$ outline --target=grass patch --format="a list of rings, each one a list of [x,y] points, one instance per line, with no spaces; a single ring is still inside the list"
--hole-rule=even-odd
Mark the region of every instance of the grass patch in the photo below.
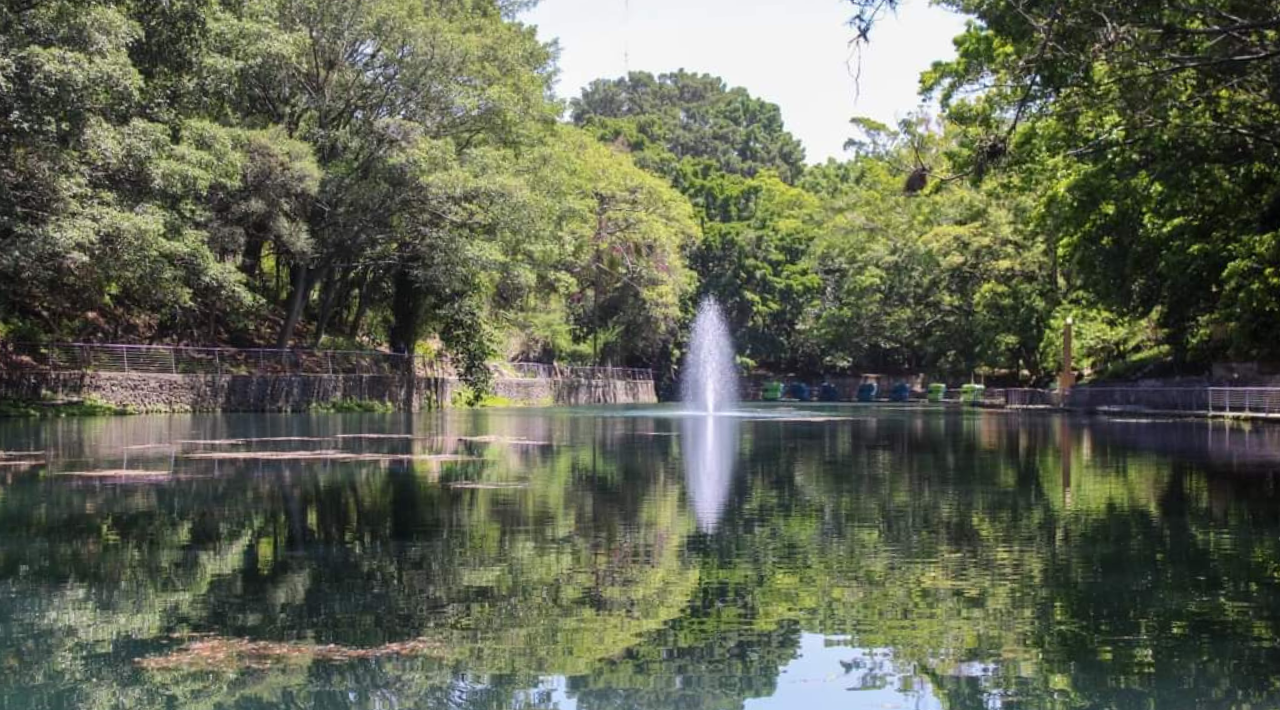
[[[345,399],[315,404],[310,407],[310,411],[314,413],[390,413],[395,411],[394,406],[388,402],[351,399]]]
[[[517,401],[510,398],[493,394],[485,394],[478,397],[471,388],[462,386],[452,392],[449,405],[453,408],[503,408],[537,406],[550,406],[554,404],[548,399],[545,404],[539,402],[529,402]]]
[[[516,402],[510,398],[494,395],[486,395],[480,399],[479,403],[473,406],[481,408],[497,408],[512,407],[516,406]]]

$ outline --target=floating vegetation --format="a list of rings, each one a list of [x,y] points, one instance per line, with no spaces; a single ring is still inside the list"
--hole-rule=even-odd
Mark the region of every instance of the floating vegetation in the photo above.
[[[317,661],[335,663],[400,656],[442,656],[444,649],[439,643],[421,639],[403,641],[370,648],[358,648],[334,645],[316,645],[293,642],[256,641],[216,637],[195,640],[166,655],[134,659],[136,664],[149,671],[217,671],[232,672],[248,669],[263,669],[289,663],[306,663]]]
[[[754,421],[784,422],[791,423],[816,423],[837,422],[854,421],[849,418],[836,416],[822,416],[817,415],[813,416],[764,417],[750,419]]]
[[[22,458],[40,456],[44,456],[45,452],[43,451],[0,451],[0,458],[23,457]]]
[[[186,445],[211,446],[233,446],[257,443],[296,442],[321,442],[332,441],[335,437],[262,437],[260,438],[224,439],[208,440],[180,440],[174,443]]]
[[[93,479],[154,479],[171,477],[172,473],[167,471],[130,469],[106,469],[90,471],[70,472],[55,472],[50,475],[61,477],[88,478]]]
[[[481,443],[502,444],[516,446],[551,446],[551,442],[530,440],[526,438],[494,436],[491,435],[487,436],[454,437],[452,440],[472,443]]]
[[[395,411],[395,406],[390,402],[371,400],[344,399],[323,403],[313,404],[308,411],[312,413],[323,414],[352,413],[391,413]]]
[[[350,434],[346,435],[338,435],[333,438],[340,439],[361,439],[380,440],[384,439],[401,440],[412,440],[418,438],[413,435],[409,434]]]
[[[333,440],[333,437],[266,437],[264,438],[248,438],[240,440],[241,443],[259,443],[282,442],[321,442]]]
[[[184,458],[202,460],[286,460],[290,461],[309,460],[328,460],[349,462],[354,461],[468,461],[483,460],[476,457],[472,457],[449,454],[406,454],[384,453],[360,453],[338,450],[320,450],[316,451],[249,451],[227,452],[203,452],[187,454]]]
[[[378,460],[403,460],[449,462],[476,461],[483,461],[484,459],[480,457],[450,454],[353,454],[349,460],[365,461]]]
[[[446,484],[448,487],[456,489],[481,490],[515,490],[528,488],[528,484],[524,482],[483,482],[461,481]]]
[[[52,418],[90,416],[124,415],[136,413],[132,409],[89,398],[79,401],[28,401],[0,399],[0,417]]]
[[[248,451],[226,452],[202,452],[186,454],[184,458],[203,460],[330,460],[348,458],[354,455],[340,450],[317,450],[315,451]]]

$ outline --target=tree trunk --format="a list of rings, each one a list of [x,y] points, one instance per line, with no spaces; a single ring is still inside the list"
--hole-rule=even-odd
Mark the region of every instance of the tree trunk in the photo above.
[[[393,320],[390,335],[390,346],[394,352],[412,353],[421,335],[420,331],[427,300],[407,268],[401,266],[397,271],[393,282],[392,315]]]
[[[315,333],[313,340],[313,347],[319,348],[324,335],[339,293],[347,281],[346,272],[335,276],[335,270],[330,267],[325,269],[323,279],[320,296],[320,309],[317,316]]]
[[[312,285],[309,268],[304,264],[298,264],[293,267],[293,286],[288,313],[280,331],[276,346],[281,349],[287,348],[293,339],[293,334],[300,320],[309,297]]]
[[[360,286],[358,290],[358,304],[353,316],[348,327],[348,337],[354,340],[359,337],[363,321],[369,308],[369,291],[373,280],[370,270],[366,270],[361,280]]]
[[[255,229],[246,230],[246,240],[240,263],[240,271],[246,275],[250,281],[256,284],[260,284],[261,278],[261,264],[265,241],[264,236]]]

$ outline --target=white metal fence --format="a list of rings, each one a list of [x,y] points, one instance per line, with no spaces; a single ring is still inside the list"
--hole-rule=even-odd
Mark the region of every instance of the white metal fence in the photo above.
[[[497,366],[499,374],[525,379],[573,379],[627,381],[652,381],[654,376],[652,370],[646,369],[613,367],[609,366],[596,367],[555,365],[536,363],[515,362]]]
[[[1027,408],[1052,407],[1059,405],[1059,399],[1056,393],[1048,390],[1025,388],[1012,388],[1004,390],[1004,405],[1011,408]]]
[[[1234,388],[1211,388],[1207,390],[1208,405],[1210,412],[1220,414],[1247,414],[1280,415],[1280,388],[1259,388],[1238,387]]]
[[[366,375],[403,373],[409,361],[409,356],[378,352],[283,349],[249,349],[70,343],[36,344],[0,344],[0,369],[44,371],[86,371],[149,374],[356,374]],[[445,364],[421,357],[413,357],[415,369],[419,374],[435,374],[446,369]]]
[[[1208,399],[1208,389],[1203,387],[1078,387],[1068,391],[1065,404],[1066,408],[1086,410],[1124,409],[1173,412],[1205,412],[1209,410]]]
[[[1280,388],[1270,387],[1101,387],[1078,387],[1069,391],[1063,404],[1068,409],[1091,411],[1122,410],[1228,415],[1237,414],[1280,416]],[[1059,398],[1058,393],[1045,390],[1007,390],[1006,400],[1007,406],[1057,405]]]
[[[71,343],[34,344],[26,343],[0,343],[0,371],[100,372],[151,374],[262,375],[270,374],[325,375],[387,375],[404,373],[410,362],[416,375],[453,377],[454,371],[447,362],[427,357],[378,352],[284,349],[250,349]],[[562,366],[531,363],[506,363],[493,366],[497,377],[650,381],[654,378],[651,370],[627,368]]]

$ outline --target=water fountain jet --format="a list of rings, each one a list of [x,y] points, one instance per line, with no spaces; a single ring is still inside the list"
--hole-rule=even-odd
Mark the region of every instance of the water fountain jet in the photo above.
[[[685,462],[686,483],[699,527],[706,532],[714,531],[728,499],[738,444],[738,421],[734,416],[738,398],[738,375],[730,334],[718,304],[710,297],[701,302],[693,328],[690,346],[682,371],[682,399],[687,409],[687,417],[682,424],[682,445]]]
[[[738,378],[734,352],[729,330],[719,306],[713,298],[708,297],[700,304],[693,328],[690,346],[682,371],[681,393],[683,402],[695,413],[714,415],[732,411],[738,400]]]

